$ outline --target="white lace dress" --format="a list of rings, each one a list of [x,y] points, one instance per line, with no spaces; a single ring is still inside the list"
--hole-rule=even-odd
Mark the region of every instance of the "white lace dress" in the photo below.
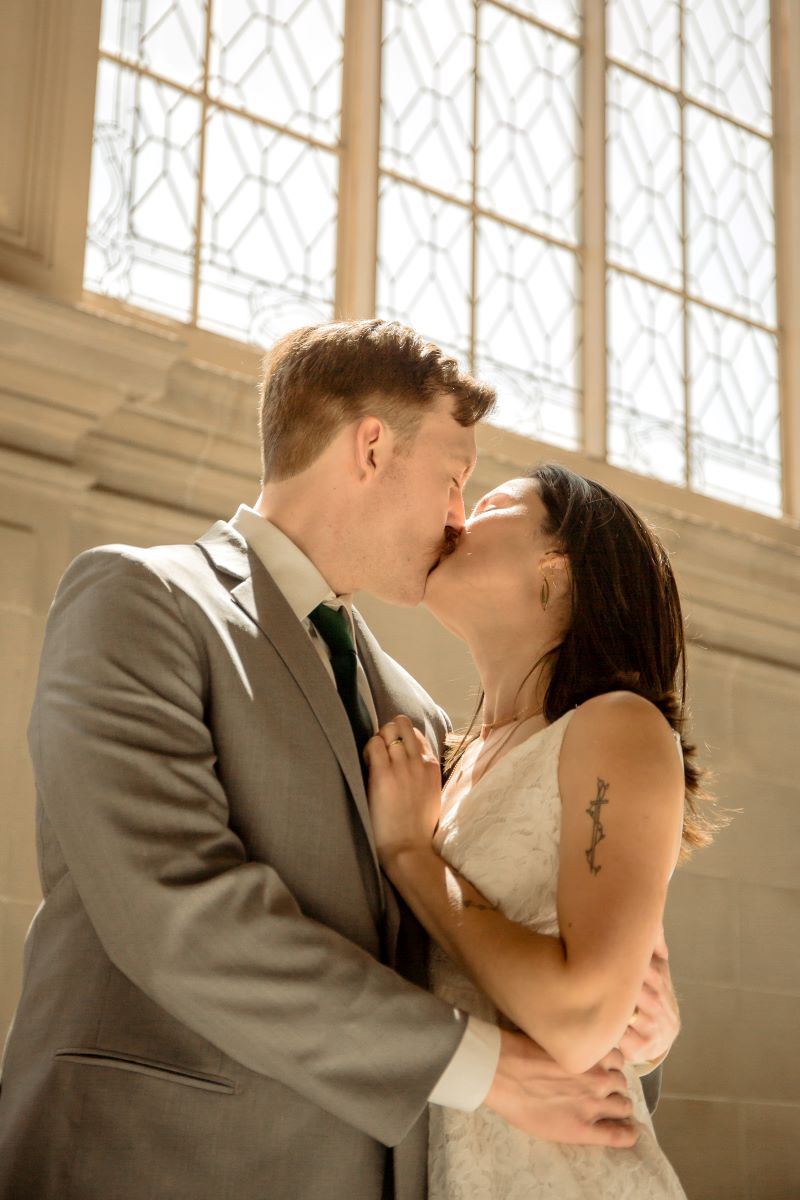
[[[636,1119],[643,1128],[636,1146],[630,1149],[563,1146],[535,1139],[511,1127],[484,1106],[472,1113],[430,1105],[429,1200],[575,1200],[584,1198],[618,1200],[686,1200],[681,1185],[657,1143],[638,1077],[632,1068],[627,1073]],[[559,934],[556,905],[561,809],[557,773],[561,745],[572,712],[507,751],[471,789],[446,799],[436,841],[438,852],[510,918],[546,935]],[[450,1003],[491,1022],[499,1023],[497,1010],[434,944],[431,965],[433,990]]]

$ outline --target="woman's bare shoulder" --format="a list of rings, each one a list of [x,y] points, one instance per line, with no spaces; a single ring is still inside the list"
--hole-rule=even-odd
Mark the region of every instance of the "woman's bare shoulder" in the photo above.
[[[568,759],[577,753],[582,757],[591,749],[602,753],[603,758],[613,755],[634,756],[646,755],[652,763],[653,756],[672,762],[679,762],[675,750],[675,734],[668,721],[655,704],[635,692],[619,690],[598,695],[578,706],[569,724],[562,754]]]

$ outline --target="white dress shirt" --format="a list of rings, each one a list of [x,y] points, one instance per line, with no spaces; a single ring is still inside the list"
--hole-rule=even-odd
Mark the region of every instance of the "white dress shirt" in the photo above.
[[[243,537],[269,573],[291,608],[308,633],[335,687],[335,679],[327,645],[310,620],[308,615],[322,602],[336,609],[344,607],[356,646],[353,624],[351,595],[336,595],[310,559],[288,536],[249,506],[241,505],[229,524]],[[485,1099],[495,1074],[500,1051],[500,1032],[498,1028],[471,1015],[461,1043],[430,1094],[430,1102],[469,1111],[476,1109]],[[374,702],[363,666],[357,661],[358,690],[377,732],[378,720]]]

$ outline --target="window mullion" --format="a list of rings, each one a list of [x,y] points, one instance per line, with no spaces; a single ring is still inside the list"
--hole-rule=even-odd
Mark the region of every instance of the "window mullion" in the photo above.
[[[195,239],[192,290],[192,309],[190,323],[193,327],[198,324],[201,263],[202,229],[204,199],[206,144],[209,102],[209,84],[213,7],[214,0],[206,0],[205,44],[203,62],[203,79],[197,188],[195,212]]]
[[[581,360],[584,452],[591,458],[604,459],[606,455],[606,393],[607,389],[606,344],[606,208],[605,200],[606,144],[605,5],[589,3],[584,6],[584,28],[582,68],[583,162],[582,215],[583,237],[581,339]]]
[[[342,113],[335,311],[338,319],[370,318],[375,312],[378,214],[381,78],[382,0],[347,0],[345,11]]]
[[[783,509],[787,516],[800,519],[800,79],[797,74],[800,61],[800,9],[795,0],[771,0],[771,39],[774,139],[773,158],[776,230],[777,309],[779,334],[779,375],[781,426]]]
[[[679,79],[678,96],[680,127],[679,133],[680,157],[680,221],[682,300],[683,311],[682,330],[683,407],[684,421],[683,437],[684,455],[684,482],[687,489],[693,486],[692,458],[694,450],[691,433],[690,360],[691,353],[689,327],[690,322],[688,249],[689,243],[688,216],[688,185],[686,159],[686,127],[687,123],[685,85],[686,52],[685,7],[682,0],[679,7]]]
[[[477,372],[477,322],[478,286],[478,165],[480,62],[480,0],[475,0],[473,7],[473,53],[472,126],[471,233],[470,291],[469,306],[470,318],[469,341],[469,368],[473,373]]]

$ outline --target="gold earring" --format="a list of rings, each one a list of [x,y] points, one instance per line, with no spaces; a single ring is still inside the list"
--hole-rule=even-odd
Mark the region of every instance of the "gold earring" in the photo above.
[[[550,585],[546,576],[543,576],[543,581],[540,593],[540,600],[543,611],[546,611],[549,602],[550,594]]]

